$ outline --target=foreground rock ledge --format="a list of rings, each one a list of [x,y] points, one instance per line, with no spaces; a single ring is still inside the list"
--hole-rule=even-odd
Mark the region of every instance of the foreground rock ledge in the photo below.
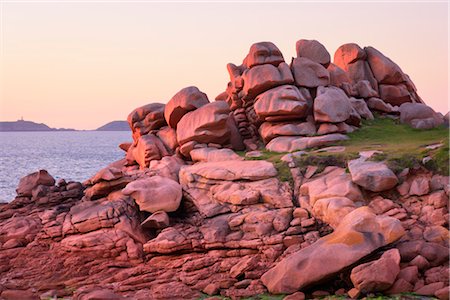
[[[280,294],[288,294],[302,289],[338,273],[379,248],[387,245],[396,241],[404,235],[404,230],[400,222],[395,218],[380,216],[376,216],[368,207],[361,207],[348,214],[332,234],[322,238],[312,245],[286,258],[278,263],[275,267],[264,274],[261,278],[262,281],[271,293]]]
[[[364,126],[364,119],[391,118],[418,129],[427,129],[448,124],[448,119],[424,104],[411,80],[396,64],[373,47],[362,48],[355,44],[343,44],[332,57],[320,42],[313,40],[299,40],[296,45],[297,56],[288,64],[277,46],[269,42],[254,43],[240,65],[228,64],[229,82],[214,103],[196,87],[184,87],[166,103],[151,103],[133,110],[128,117],[132,140],[119,145],[126,153],[123,159],[113,162],[83,183],[57,180],[43,170],[24,177],[19,183],[16,200],[0,206],[0,299],[44,299],[48,298],[91,299],[199,299],[206,294],[239,299],[269,293],[293,293],[285,299],[302,299],[334,294],[356,297],[380,291],[386,295],[408,292],[448,299],[449,248],[448,213],[449,179],[419,166],[394,173],[385,163],[365,160],[367,155],[345,165],[327,160],[332,166],[318,164],[306,165],[300,158],[307,152],[337,151],[346,147],[326,147],[348,139],[348,134]],[[264,150],[276,152],[298,152],[285,155],[270,153]]]

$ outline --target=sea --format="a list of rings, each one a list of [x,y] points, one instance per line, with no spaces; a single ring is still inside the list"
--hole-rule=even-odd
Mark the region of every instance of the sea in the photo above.
[[[21,177],[44,168],[57,180],[63,178],[67,181],[78,181],[82,182],[94,175],[97,171],[111,163],[124,157],[125,152],[118,147],[119,143],[132,141],[131,132],[125,131],[56,131],[52,132],[0,132],[0,202],[11,202],[17,194],[15,190]]]

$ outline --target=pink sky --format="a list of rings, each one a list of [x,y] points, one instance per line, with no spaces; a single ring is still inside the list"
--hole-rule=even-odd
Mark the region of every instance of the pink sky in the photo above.
[[[333,57],[335,50],[344,43],[354,42],[362,46],[374,46],[397,63],[413,80],[421,97],[436,110],[444,113],[448,111],[448,2],[399,3],[385,2],[361,3],[357,2],[335,3],[300,2],[244,3],[166,3],[123,2],[85,3],[28,2],[16,3],[10,1],[1,3],[2,43],[0,90],[0,121],[13,121],[23,117],[28,120],[45,123],[53,127],[69,127],[79,129],[93,129],[113,120],[124,120],[130,111],[139,106],[152,102],[166,102],[181,88],[191,85],[197,86],[208,95],[211,101],[224,90],[228,81],[226,65],[229,61],[240,65],[252,43],[260,41],[272,41],[279,47],[288,63],[295,54],[295,43],[299,38],[316,39],[323,43]]]

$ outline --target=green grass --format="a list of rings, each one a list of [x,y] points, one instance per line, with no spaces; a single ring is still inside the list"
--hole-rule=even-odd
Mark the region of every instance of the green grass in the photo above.
[[[352,133],[348,134],[350,139],[339,144],[346,147],[346,153],[353,154],[363,151],[372,150],[379,150],[383,152],[374,156],[371,160],[386,161],[389,167],[398,172],[407,167],[413,167],[421,162],[424,157],[429,156],[433,159],[426,166],[436,172],[447,175],[449,171],[449,129],[442,127],[435,128],[428,130],[422,130],[414,129],[389,118],[382,118],[378,117],[374,120],[364,121],[361,128]],[[445,144],[442,147],[434,150],[426,149],[426,146],[439,143]]]
[[[301,168],[311,165],[318,166],[318,172],[320,172],[327,166],[331,165],[345,167],[347,162],[358,157],[358,153],[362,151],[375,150],[381,151],[384,153],[374,155],[370,160],[381,161],[385,161],[388,166],[396,173],[400,172],[405,168],[411,168],[422,164],[423,158],[428,156],[432,159],[424,166],[433,171],[445,175],[449,175],[449,129],[442,127],[435,128],[428,130],[417,130],[389,118],[384,118],[377,116],[374,120],[364,121],[360,128],[352,133],[348,134],[350,139],[336,144],[345,146],[345,151],[340,153],[318,152],[312,152],[316,149],[309,149],[307,154],[295,159],[297,166]],[[278,178],[282,181],[293,183],[293,180],[288,166],[285,162],[281,161],[281,157],[287,153],[278,153],[262,150],[262,156],[257,158],[251,158],[245,157],[245,151],[237,152],[247,160],[265,160],[273,163],[278,172]],[[442,143],[443,146],[434,150],[426,149],[427,145]]]

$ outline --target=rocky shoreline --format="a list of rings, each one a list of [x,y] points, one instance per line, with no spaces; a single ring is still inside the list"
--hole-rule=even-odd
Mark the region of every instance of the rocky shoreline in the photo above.
[[[448,114],[444,117],[424,104],[411,80],[394,62],[372,47],[361,48],[355,44],[345,44],[336,51],[333,64],[327,50],[316,40],[301,40],[296,43],[297,57],[288,65],[277,47],[269,42],[255,43],[241,65],[227,64],[230,80],[225,91],[212,102],[196,87],[183,88],[166,104],[152,103],[135,110],[128,115],[133,141],[119,145],[125,152],[124,158],[111,164],[83,183],[59,181],[43,170],[21,178],[14,202],[0,205],[0,299],[206,299],[258,297],[262,295],[286,295],[278,298],[292,300],[337,295],[354,299],[376,294],[393,295],[412,292],[441,299],[449,299],[449,269],[448,210],[449,178],[421,165],[393,171],[385,161],[373,158],[381,151],[364,151],[344,162],[345,166],[302,164],[297,159],[309,151],[350,139],[346,136],[363,125],[363,121],[381,117],[395,119],[416,129],[426,130],[448,124]],[[278,166],[264,156],[284,152]]]

